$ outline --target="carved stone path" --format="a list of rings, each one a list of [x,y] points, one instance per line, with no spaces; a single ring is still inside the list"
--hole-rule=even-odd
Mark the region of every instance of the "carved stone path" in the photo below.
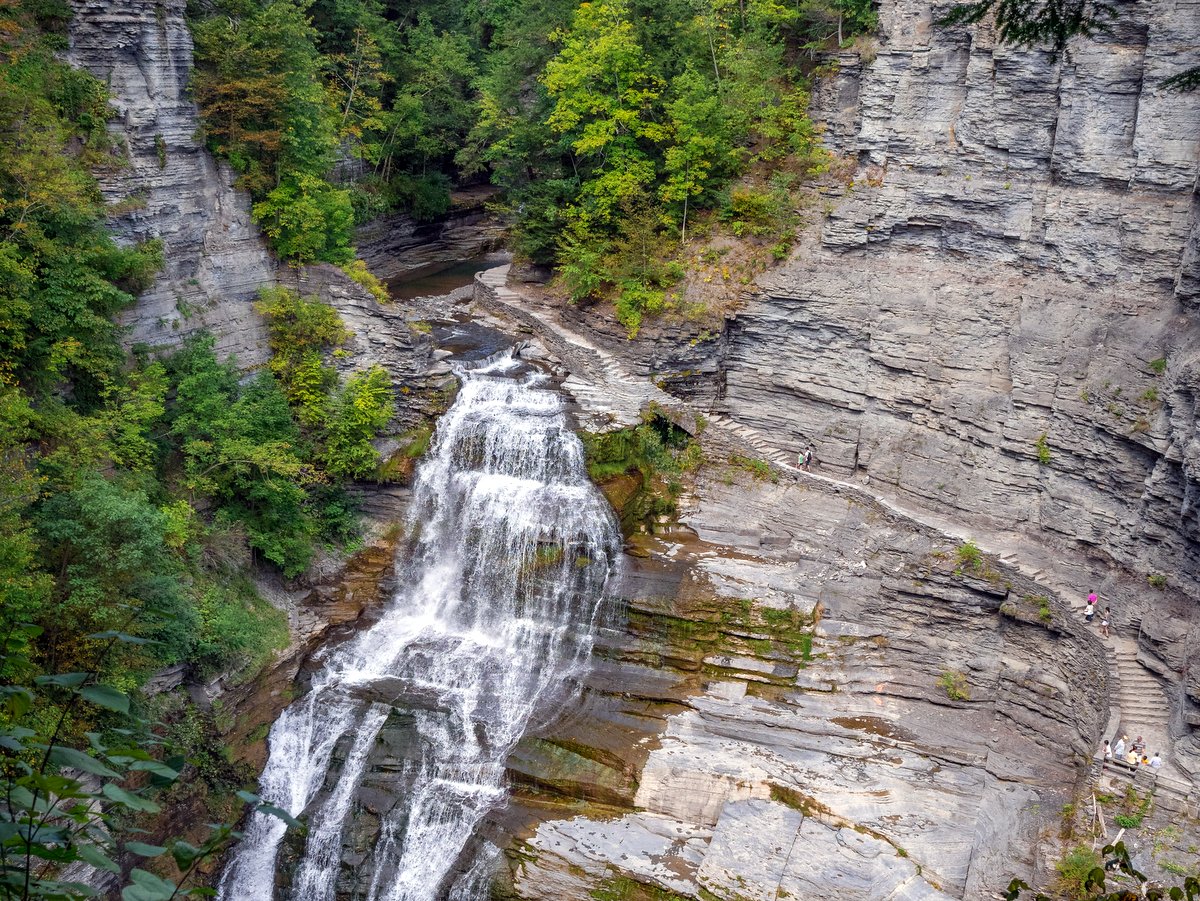
[[[724,414],[695,410],[645,379],[628,373],[613,355],[561,324],[548,310],[533,310],[527,298],[507,286],[508,265],[488,270],[475,276],[483,291],[476,290],[476,300],[492,313],[513,320],[535,333],[572,373],[562,385],[577,401],[590,428],[607,423],[616,427],[637,423],[645,404],[656,403],[669,413],[701,415],[726,443],[753,453],[796,478],[836,486],[839,490],[853,492],[902,517],[942,533],[953,542],[972,540],[985,554],[995,556],[1055,593],[1060,607],[1066,607],[1082,618],[1085,606],[1086,588],[1077,583],[1079,575],[1043,545],[1009,532],[1001,533],[970,529],[935,512],[912,508],[861,483],[804,471],[795,465],[795,455],[775,444],[769,436]],[[1100,638],[1097,618],[1092,627],[1106,647],[1112,693],[1107,738],[1122,731],[1131,738],[1142,735],[1150,753],[1159,751],[1166,762],[1159,773],[1158,785],[1185,797],[1196,790],[1185,774],[1171,763],[1172,742],[1168,731],[1169,705],[1161,679],[1137,660],[1136,623],[1132,637],[1113,631],[1108,639]]]

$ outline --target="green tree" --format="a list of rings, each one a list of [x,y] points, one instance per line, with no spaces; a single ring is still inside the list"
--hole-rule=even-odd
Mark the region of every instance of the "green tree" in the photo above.
[[[155,640],[154,646],[130,645],[120,657],[110,653],[105,665],[121,672],[176,662],[186,657],[194,622],[180,582],[180,567],[164,541],[165,519],[141,487],[129,479],[111,480],[90,472],[81,476],[78,486],[55,494],[40,504],[33,515],[39,536],[40,558],[56,576],[52,599],[32,620],[44,629],[41,645],[44,668],[52,672],[86,667],[95,652],[95,640],[81,637],[113,630]]]
[[[245,529],[250,546],[292,577],[303,570],[311,558],[313,542],[321,530],[305,485],[320,478],[320,474],[300,457],[300,435],[283,394],[273,376],[265,373],[243,387],[235,365],[218,363],[212,352],[212,337],[202,335],[168,361],[176,395],[168,416],[171,435],[178,444],[183,467],[183,486],[194,495],[209,497],[218,503],[217,522],[235,522]]]
[[[32,622],[48,604],[53,584],[51,577],[43,570],[36,534],[26,515],[39,496],[39,481],[31,466],[27,444],[36,434],[33,426],[35,415],[24,396],[15,387],[0,388],[0,643],[8,643],[22,624]],[[7,679],[21,681],[31,676],[32,666],[27,656],[29,643],[14,641],[7,652]]]
[[[711,200],[716,188],[725,182],[738,166],[738,156],[732,140],[723,102],[711,83],[690,69],[675,78],[672,84],[673,100],[666,105],[673,141],[664,154],[665,180],[660,190],[662,199],[679,211],[681,239],[686,240],[687,220],[689,204]]]
[[[111,317],[133,301],[132,292],[146,286],[161,263],[158,246],[120,250],[103,230],[104,204],[86,165],[103,159],[109,145],[104,125],[107,114],[107,93],[98,81],[59,62],[16,23],[14,36],[0,28],[0,383],[17,383],[33,393],[43,393],[61,378],[71,379],[77,400],[94,402],[123,359]]]
[[[563,44],[557,56],[548,62],[541,79],[554,105],[547,121],[552,130],[569,138],[571,150],[590,168],[580,187],[588,202],[575,214],[585,226],[610,226],[619,208],[642,197],[655,178],[655,165],[647,150],[669,138],[667,128],[661,121],[659,104],[663,85],[638,41],[626,0],[599,0],[579,6],[569,30],[551,36]]]
[[[353,233],[354,215],[349,193],[342,189],[335,188],[318,176],[307,174],[301,174],[287,178],[262,201],[253,206],[254,219],[271,239],[274,247],[281,256],[301,262],[321,261],[342,264],[350,262],[355,256],[351,243]]]
[[[361,479],[369,476],[377,469],[380,459],[371,442],[389,422],[394,412],[390,379],[382,367],[375,365],[367,370],[352,375],[333,400],[326,430],[324,457],[327,470],[335,476]]]

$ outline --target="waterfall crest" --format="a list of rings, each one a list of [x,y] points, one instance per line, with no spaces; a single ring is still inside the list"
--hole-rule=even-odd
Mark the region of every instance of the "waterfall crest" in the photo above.
[[[567,424],[560,396],[545,385],[546,379],[503,352],[479,364],[457,367],[463,385],[454,404],[441,420],[428,456],[418,470],[409,520],[410,546],[398,591],[376,624],[328,654],[308,693],[285,710],[269,735],[270,756],[259,786],[264,799],[308,820],[309,834],[291,888],[276,888],[277,858],[286,827],[277,819],[255,814],[222,877],[218,896],[225,901],[328,901],[334,897],[344,830],[373,745],[394,706],[413,716],[420,746],[403,774],[404,798],[384,817],[373,855],[368,901],[474,901],[487,895],[480,865],[464,867],[463,853],[482,818],[505,799],[505,758],[530,725],[560,706],[578,668],[586,663],[604,584],[620,550],[613,513],[586,476],[582,445]],[[340,745],[343,762],[332,787],[327,784],[331,760]]]

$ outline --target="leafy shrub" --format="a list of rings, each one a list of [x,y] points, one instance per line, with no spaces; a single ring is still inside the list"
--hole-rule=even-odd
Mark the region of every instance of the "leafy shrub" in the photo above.
[[[282,258],[304,263],[319,261],[341,264],[354,259],[351,245],[354,220],[353,208],[347,191],[335,188],[317,175],[299,174],[283,181],[252,208],[254,219],[270,239],[275,250]]]
[[[621,288],[616,303],[617,320],[625,326],[631,339],[637,336],[641,326],[643,314],[659,312],[665,307],[666,297],[664,290],[633,282],[626,282]]]
[[[116,647],[108,665],[131,671],[168,664],[187,658],[194,629],[194,615],[183,591],[181,567],[166,546],[166,519],[134,479],[109,480],[96,473],[83,472],[74,488],[56,493],[39,506],[35,514],[43,563],[58,575],[64,594],[45,611],[43,645],[61,667],[86,669],[98,642],[78,638],[114,630],[152,640],[153,644],[123,644]]]
[[[581,302],[598,296],[611,278],[603,265],[606,251],[605,244],[579,239],[568,235],[561,244],[559,271],[572,302]]]
[[[325,426],[325,445],[323,456],[328,472],[338,477],[365,478],[377,469],[380,457],[371,442],[388,423],[394,411],[388,374],[381,366],[375,365],[368,370],[353,375],[332,401],[329,416]]]
[[[1067,852],[1054,866],[1057,874],[1056,887],[1069,899],[1081,899],[1088,896],[1088,882],[1093,870],[1101,865],[1101,858],[1096,852],[1085,846],[1079,845]]]
[[[263,289],[256,307],[266,318],[270,334],[269,344],[272,354],[269,366],[282,383],[290,403],[296,407],[302,422],[311,425],[321,422],[326,414],[326,399],[337,380],[336,372],[324,363],[324,354],[345,341],[350,336],[335,310],[314,297],[305,298],[280,287]]]
[[[1162,573],[1153,573],[1148,576],[1148,581],[1151,586],[1157,589],[1162,590],[1167,586],[1168,582],[1167,576]]]
[[[286,614],[272,606],[258,595],[250,582],[234,580],[228,583],[213,581],[198,587],[196,606],[198,617],[196,646],[191,657],[203,674],[209,675],[226,670],[232,665],[239,674],[253,677],[274,652],[286,646],[289,638]]]
[[[371,272],[364,261],[356,259],[342,267],[343,272],[366,290],[381,304],[388,303],[391,299],[386,287],[380,279]]]
[[[636,475],[638,487],[621,512],[623,525],[630,529],[640,525],[653,527],[653,517],[672,514],[675,510],[674,498],[680,487],[675,477],[696,469],[703,460],[701,445],[687,433],[656,412],[645,413],[641,425],[604,433],[582,433],[589,476],[602,487],[619,476]]]
[[[944,690],[949,699],[957,701],[970,700],[969,686],[965,674],[955,670],[948,670],[943,672],[938,681],[938,686]]]
[[[1036,454],[1039,465],[1048,465],[1051,461],[1051,455],[1047,440],[1047,433],[1044,432],[1040,434],[1035,443]]]
[[[776,193],[740,186],[731,190],[727,201],[721,212],[721,219],[729,225],[731,232],[740,237],[745,235],[764,236],[773,233],[781,213],[781,199]]]
[[[773,482],[778,482],[778,474],[774,471],[769,463],[763,460],[735,454],[729,458],[730,464],[736,468],[748,473],[757,481],[769,480]]]
[[[1038,614],[1040,620],[1047,623],[1052,620],[1052,610],[1049,596],[1044,595],[1025,595],[1024,601],[1038,608]]]
[[[242,386],[238,370],[231,363],[219,364],[213,353],[211,335],[193,339],[167,362],[175,389],[175,399],[168,413],[169,431],[179,445],[185,487],[213,498],[218,503],[217,522],[242,524],[251,546],[290,575],[298,574],[307,565],[319,527],[309,509],[309,497],[304,483],[309,467],[299,455],[300,434],[278,382],[267,372]]]
[[[973,571],[979,571],[983,566],[983,555],[981,550],[973,541],[968,539],[961,544],[956,550],[956,560],[959,567],[963,569],[969,569]]]
[[[379,365],[351,376],[339,389],[337,372],[323,361],[326,355],[349,337],[335,310],[314,298],[304,298],[279,288],[264,290],[258,307],[268,320],[272,353],[270,368],[278,375],[302,425],[308,428],[320,446],[318,454],[329,474],[339,478],[365,478],[377,468],[380,459],[371,442],[388,423],[394,411],[389,376]]]

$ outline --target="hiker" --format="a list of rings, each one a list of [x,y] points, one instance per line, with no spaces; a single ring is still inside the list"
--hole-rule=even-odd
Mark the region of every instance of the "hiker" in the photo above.
[[[1102,618],[1100,628],[1101,636],[1106,638],[1110,637],[1110,611],[1108,607],[1106,607],[1104,614]]]
[[[1138,734],[1132,745],[1134,751],[1141,754],[1145,751],[1145,744],[1142,736]]]
[[[1109,741],[1105,740],[1103,748],[1103,760],[1105,764],[1113,760],[1113,752]]]
[[[1122,735],[1116,742],[1114,752],[1116,758],[1120,759],[1124,757],[1126,748],[1126,740],[1127,736]]]
[[[1129,765],[1137,767],[1138,762],[1138,755],[1131,747],[1126,756],[1126,761]]]
[[[1085,611],[1085,621],[1089,624],[1091,623],[1094,615],[1097,598],[1096,594],[1094,592],[1088,595]]]
[[[804,471],[809,471],[815,459],[814,451],[814,447],[811,442],[803,454],[803,465],[802,467]]]
[[[1162,764],[1161,757],[1157,751],[1149,761],[1149,766],[1156,770],[1160,768]]]
[[[1141,758],[1141,766],[1149,766],[1149,757],[1143,754]]]

